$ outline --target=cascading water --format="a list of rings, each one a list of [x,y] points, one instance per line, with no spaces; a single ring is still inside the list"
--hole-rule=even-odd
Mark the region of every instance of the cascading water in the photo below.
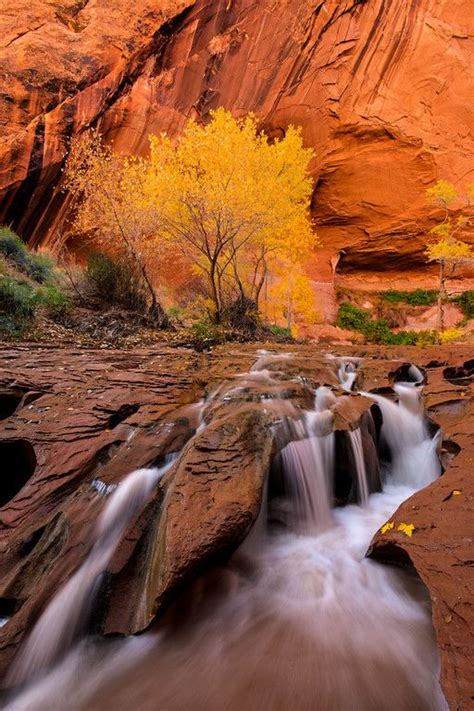
[[[357,430],[347,432],[348,434],[354,456],[356,472],[358,497],[359,502],[363,507],[367,504],[370,492],[367,477],[362,438],[362,434],[360,428],[355,429]]]
[[[401,382],[394,385],[394,389],[398,396],[398,402],[392,401],[380,395],[372,393],[364,393],[378,404],[383,416],[382,438],[389,449],[391,462],[386,466],[385,478],[394,484],[404,485],[418,489],[427,485],[436,479],[441,473],[441,469],[437,453],[439,438],[438,432],[434,437],[430,436],[424,416],[421,398],[421,388],[410,382]]]
[[[142,469],[131,472],[112,493],[99,519],[95,533],[95,542],[89,554],[81,566],[49,604],[39,619],[9,674],[9,682],[18,683],[35,677],[57,660],[58,656],[66,652],[87,624],[93,605],[100,577],[113,555],[131,518],[143,505],[149,497],[153,488],[170,467],[175,457],[170,456],[162,468]]]
[[[339,367],[338,372],[338,377],[343,388],[348,391],[352,391],[357,375],[355,362],[344,360]]]
[[[316,392],[314,412],[308,413],[294,431],[298,436],[281,453],[286,473],[295,474],[299,514],[310,524],[275,532],[263,538],[263,549],[244,544],[216,582],[195,586],[193,604],[187,620],[176,630],[173,623],[162,624],[160,634],[150,632],[139,638],[101,645],[80,643],[55,669],[9,704],[11,711],[72,708],[101,711],[105,708],[178,711],[309,711],[379,711],[381,707],[389,711],[443,711],[447,708],[437,680],[437,656],[426,593],[416,578],[364,558],[371,538],[405,498],[439,474],[435,442],[425,425],[418,386],[398,383],[398,404],[369,393],[383,413],[382,436],[391,455],[385,470],[384,492],[368,496],[361,434],[358,429],[349,435],[353,450],[361,506],[350,505],[330,511],[332,479],[334,472],[334,437],[331,431],[333,392],[323,387]],[[242,550],[253,565],[241,566]],[[213,590],[214,598],[207,593],[200,598],[199,590]],[[265,522],[261,515],[254,532]],[[259,367],[266,365],[262,354]]]
[[[320,387],[315,394],[315,409],[304,414],[302,437],[291,442],[281,451],[281,456],[286,485],[293,505],[291,513],[291,524],[294,529],[310,533],[327,528],[331,522],[331,503],[334,469],[334,457],[335,437],[332,429],[333,417],[330,407],[335,398],[328,388]]]

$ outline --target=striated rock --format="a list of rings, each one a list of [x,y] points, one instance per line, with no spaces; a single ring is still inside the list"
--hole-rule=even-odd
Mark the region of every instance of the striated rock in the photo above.
[[[424,266],[424,235],[432,224],[425,204],[424,189],[439,177],[449,178],[461,189],[470,175],[474,125],[472,104],[465,99],[474,91],[472,72],[474,19],[462,0],[394,0],[308,0],[298,3],[287,0],[171,0],[130,2],[117,0],[111,8],[92,1],[56,0],[51,3],[5,0],[1,21],[0,126],[0,221],[11,223],[33,244],[53,246],[63,228],[68,205],[59,189],[60,169],[70,137],[95,124],[121,152],[146,152],[148,133],[166,130],[176,136],[189,116],[206,121],[210,109],[222,105],[239,114],[254,110],[271,136],[282,136],[289,123],[302,125],[306,143],[316,150],[311,168],[315,181],[313,213],[323,245],[312,268],[316,291],[323,294],[321,307],[329,317],[334,313],[333,275],[337,265],[339,282],[357,285],[363,271],[365,288],[393,285],[394,272],[400,286],[429,281],[430,268]]]
[[[265,478],[269,469],[274,448],[274,436],[270,425],[275,418],[260,409],[250,406],[246,406],[212,424],[192,441],[184,451],[176,468],[163,484],[165,491],[160,514],[151,527],[148,551],[144,561],[129,567],[111,581],[112,593],[109,602],[109,618],[104,627],[107,632],[135,633],[147,627],[178,587],[202,570],[204,565],[224,559],[242,542],[259,512]],[[123,594],[130,596],[128,605],[123,604]]]

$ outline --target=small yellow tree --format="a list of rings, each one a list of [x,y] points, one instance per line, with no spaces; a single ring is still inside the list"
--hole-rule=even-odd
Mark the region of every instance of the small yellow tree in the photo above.
[[[311,281],[298,264],[292,263],[282,258],[272,269],[271,276],[272,282],[268,290],[266,308],[270,307],[272,319],[277,322],[283,318],[286,320],[287,328],[296,336],[297,323],[314,324],[322,317],[315,306],[315,297]]]
[[[446,287],[446,279],[453,275],[457,267],[469,261],[473,258],[471,245],[457,238],[473,219],[470,214],[471,200],[474,195],[474,186],[470,186],[466,197],[463,201],[462,210],[455,219],[454,214],[456,206],[461,200],[453,184],[445,180],[439,180],[433,187],[427,190],[427,197],[429,202],[444,210],[444,217],[430,232],[433,237],[432,241],[428,244],[426,252],[428,261],[437,262],[439,266],[438,305],[438,329],[441,334],[444,330],[444,304],[447,298]]]

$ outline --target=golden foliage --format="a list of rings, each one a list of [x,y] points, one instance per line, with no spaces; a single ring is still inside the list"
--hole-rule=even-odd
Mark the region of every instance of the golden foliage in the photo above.
[[[428,189],[427,189],[426,193],[428,201],[432,204],[445,207],[450,205],[458,198],[458,194],[453,184],[446,180],[442,179],[437,181],[435,185]]]
[[[275,264],[272,270],[272,282],[266,295],[266,310],[276,324],[284,318],[294,337],[298,335],[297,323],[314,324],[320,320],[321,316],[316,307],[314,290],[311,281],[298,264],[282,258]]]
[[[385,523],[381,528],[380,530],[381,534],[385,534],[386,533],[394,528],[394,522],[392,521]]]
[[[446,329],[440,333],[440,340],[442,344],[446,344],[460,341],[464,336],[464,331],[462,328],[458,328],[452,327],[453,328]]]
[[[252,299],[258,304],[261,292],[273,260],[282,258],[296,265],[309,254],[317,241],[308,215],[313,184],[306,169],[313,153],[303,147],[300,129],[290,126],[283,139],[270,142],[260,130],[253,114],[238,120],[222,108],[212,112],[211,122],[204,126],[190,120],[176,144],[165,134],[150,136],[150,155],[146,158],[123,158],[102,146],[96,133],[73,147],[67,173],[67,187],[79,197],[75,228],[111,243],[120,237],[128,247],[143,256],[157,252],[164,259],[171,245],[178,247],[192,263],[194,272],[206,277],[217,320],[225,304],[239,296]]]
[[[429,244],[426,251],[428,261],[434,261],[448,263],[454,263],[458,264],[463,261],[466,261],[472,258],[472,249],[470,245],[451,236],[448,230],[447,236],[444,236],[436,242]],[[449,229],[449,225],[444,224],[443,227],[447,227]],[[437,231],[439,235],[440,230]]]

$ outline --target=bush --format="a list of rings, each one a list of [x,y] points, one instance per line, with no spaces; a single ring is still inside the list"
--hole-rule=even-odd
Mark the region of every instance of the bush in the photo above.
[[[354,306],[348,303],[345,303],[340,306],[337,321],[337,325],[347,329],[357,331],[363,334],[367,342],[382,345],[427,345],[435,342],[435,334],[431,332],[400,331],[396,333],[392,332],[389,322],[385,318],[371,320],[369,311]]]
[[[29,253],[26,268],[25,270],[26,274],[40,284],[46,283],[54,278],[54,262],[50,257],[40,254]]]
[[[143,312],[146,308],[147,302],[146,293],[142,276],[134,265],[124,258],[115,258],[99,252],[92,252],[88,258],[85,273],[87,282],[95,297],[108,304],[121,306],[127,309]]]
[[[339,308],[336,323],[338,327],[346,329],[363,332],[370,320],[370,312],[355,306],[350,303],[346,302],[341,304]]]
[[[16,280],[12,278],[2,276],[0,279],[0,334],[11,337],[20,335],[28,322],[34,315],[36,303],[36,297],[34,289],[28,284]]]
[[[462,340],[464,333],[463,329],[453,327],[445,330],[440,333],[440,340],[442,344],[446,344]]]
[[[21,271],[39,283],[43,284],[52,278],[54,273],[54,263],[51,258],[44,255],[38,254],[31,252],[23,242],[20,237],[8,228],[2,227],[0,230],[0,252]]]
[[[393,335],[388,322],[386,319],[377,319],[372,321],[368,321],[363,328],[361,332],[362,332],[368,342],[379,344],[391,344]]]
[[[211,346],[225,342],[225,334],[222,328],[207,321],[202,321],[196,323],[191,326],[191,341],[196,350],[202,350]]]
[[[71,308],[71,299],[67,294],[54,284],[49,284],[49,285],[39,288],[36,294],[36,302],[46,307],[49,316],[54,319],[59,320],[65,317],[69,312]]]
[[[467,290],[453,300],[458,304],[462,311],[466,319],[474,319],[474,290]]]
[[[416,289],[410,292],[406,291],[393,290],[389,290],[385,292],[382,292],[381,296],[384,301],[391,303],[398,303],[403,302],[413,306],[430,305],[436,302],[438,292],[430,290]]]
[[[293,339],[291,329],[284,327],[276,325],[269,325],[268,329],[272,335],[279,339],[286,341],[292,341]]]

